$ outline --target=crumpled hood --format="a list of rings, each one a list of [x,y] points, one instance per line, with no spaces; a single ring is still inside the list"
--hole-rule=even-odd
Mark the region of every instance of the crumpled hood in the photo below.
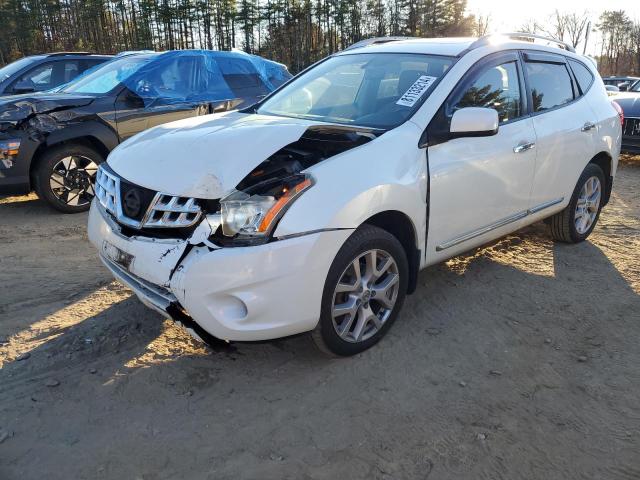
[[[32,115],[45,113],[60,109],[85,106],[91,103],[95,98],[91,96],[76,95],[60,93],[42,93],[40,94],[30,94],[10,96],[0,98],[0,124],[4,123],[15,124],[30,117]]]
[[[218,199],[231,192],[250,171],[283,147],[299,139],[308,128],[320,123],[306,120],[233,112],[191,118],[159,126],[134,136],[116,148],[108,157],[108,164],[114,171],[128,181],[147,188],[169,194],[206,199]]]
[[[623,110],[625,117],[629,117],[633,116],[635,117],[640,116],[640,93],[630,92],[627,92],[616,95],[611,99],[617,102]]]

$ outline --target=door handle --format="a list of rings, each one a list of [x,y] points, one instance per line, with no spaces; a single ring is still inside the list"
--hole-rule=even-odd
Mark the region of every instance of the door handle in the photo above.
[[[528,143],[521,143],[515,147],[513,149],[514,153],[521,153],[532,149],[535,147],[535,143],[531,142],[526,142]]]
[[[597,127],[596,126],[594,123],[590,122],[587,122],[582,126],[581,131],[583,132],[587,132]]]

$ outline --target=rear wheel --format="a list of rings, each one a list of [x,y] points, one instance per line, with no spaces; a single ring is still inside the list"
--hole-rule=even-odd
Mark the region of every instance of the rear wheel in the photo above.
[[[98,166],[104,159],[97,151],[83,145],[61,145],[45,152],[39,160],[34,172],[34,186],[39,197],[55,209],[64,213],[74,213],[87,211],[94,196],[94,184]]]
[[[376,227],[366,225],[355,231],[338,253],[330,269],[323,292],[320,321],[312,334],[314,340],[320,349],[327,353],[342,356],[354,355],[374,345],[384,336],[396,318],[402,306],[406,294],[408,277],[408,264],[405,252],[397,239],[386,231]]]
[[[595,227],[601,210],[605,183],[604,174],[598,165],[590,163],[582,173],[575,188],[568,206],[562,211],[550,218],[550,225],[552,237],[556,240],[568,243],[577,243],[585,240],[591,233]]]

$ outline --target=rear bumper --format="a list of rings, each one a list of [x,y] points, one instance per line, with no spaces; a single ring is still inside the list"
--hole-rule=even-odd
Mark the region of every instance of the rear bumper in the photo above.
[[[634,154],[640,154],[640,136],[636,141],[635,139],[623,138],[621,148],[621,153]]]

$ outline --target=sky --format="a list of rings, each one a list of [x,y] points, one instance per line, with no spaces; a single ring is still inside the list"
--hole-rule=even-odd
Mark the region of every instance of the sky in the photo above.
[[[631,19],[640,21],[640,0],[530,0],[526,1],[518,0],[507,1],[501,0],[467,0],[467,13],[478,15],[490,15],[490,23],[489,27],[490,33],[518,31],[522,25],[533,19],[543,22],[557,9],[563,12],[582,12],[587,11],[592,19],[592,24],[595,25],[600,14],[605,10],[625,10]],[[596,54],[599,50],[599,35],[592,33],[587,50],[587,54]],[[535,8],[530,7],[535,4]]]

